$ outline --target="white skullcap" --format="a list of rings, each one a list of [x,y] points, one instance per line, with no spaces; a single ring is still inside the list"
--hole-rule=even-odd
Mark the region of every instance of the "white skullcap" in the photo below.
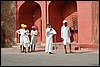
[[[67,22],[68,21],[64,20],[63,23]]]

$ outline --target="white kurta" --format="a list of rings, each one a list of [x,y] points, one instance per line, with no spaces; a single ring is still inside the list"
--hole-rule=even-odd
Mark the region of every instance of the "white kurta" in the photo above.
[[[28,34],[29,36],[29,30],[25,30],[24,35],[24,47],[28,47],[27,46],[29,47],[30,46],[30,42],[29,38]]]
[[[36,44],[37,40],[37,37],[36,37],[38,33],[37,30],[33,31],[35,30],[31,30],[31,45],[34,44]]]
[[[46,31],[46,45],[45,52],[52,52],[53,44],[53,35],[57,33],[56,32],[54,29],[50,30],[50,28],[47,28]]]
[[[70,37],[71,35],[70,30],[68,26],[67,27],[63,26],[61,28],[61,38],[63,38],[63,43],[64,45],[72,43],[70,41]]]
[[[24,43],[24,38],[23,40],[24,36],[25,29],[20,29],[16,31],[19,35],[20,33],[20,45],[23,45]]]

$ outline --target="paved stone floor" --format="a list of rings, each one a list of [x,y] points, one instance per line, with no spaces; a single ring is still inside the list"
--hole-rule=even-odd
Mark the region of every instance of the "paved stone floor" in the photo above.
[[[53,54],[48,54],[44,52],[44,48],[38,48],[37,47],[36,52],[28,53],[20,53],[19,48],[20,47],[15,47],[11,48],[1,48],[1,66],[99,66],[99,51],[89,50],[85,49],[79,50],[73,50],[74,53],[71,53],[65,54],[63,49],[61,49],[53,50]]]

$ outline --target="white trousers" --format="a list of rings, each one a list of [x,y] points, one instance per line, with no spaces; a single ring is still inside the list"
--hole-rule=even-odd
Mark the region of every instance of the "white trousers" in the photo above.
[[[46,43],[45,52],[52,52],[53,45],[53,41],[51,37],[50,39],[46,40]]]

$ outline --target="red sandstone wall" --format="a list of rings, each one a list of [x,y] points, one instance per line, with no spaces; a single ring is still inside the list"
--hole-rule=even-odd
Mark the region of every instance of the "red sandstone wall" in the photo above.
[[[34,13],[33,22],[32,24],[37,26],[38,33],[37,40],[39,42],[41,42],[42,38],[42,34],[41,36],[42,32],[41,33],[42,29],[41,31],[42,27],[42,23],[41,18],[41,10],[39,6],[35,11],[34,9]]]
[[[39,19],[34,23],[39,27],[39,31],[43,34],[39,35],[41,36],[40,40],[38,37],[39,41],[42,40],[42,42],[45,42],[45,33],[46,23],[50,23],[57,31],[58,34],[56,35],[58,36],[57,41],[61,41],[60,34],[60,27],[61,29],[63,19],[67,19],[68,23],[69,21],[68,25],[70,26],[72,25],[72,21],[71,17],[75,15],[79,16],[78,17],[78,42],[81,43],[91,43],[93,39],[92,34],[92,26],[94,27],[96,27],[92,25],[93,20],[92,17],[91,1],[80,1],[74,2],[76,1],[70,2],[71,1],[67,2],[66,0],[66,5],[62,6],[62,8],[59,7],[61,7],[60,3],[56,3],[51,6],[49,5],[50,6],[46,6],[46,1],[38,1],[38,2],[41,7],[41,18],[33,18],[32,19],[33,23],[36,19]],[[38,16],[40,15],[38,15],[39,13],[37,12],[38,10],[37,8],[36,14],[34,11],[34,13]],[[94,36],[95,40],[99,40],[96,38],[99,36]],[[98,26],[97,28],[93,28],[96,30],[97,29],[98,31]],[[29,22],[31,21],[31,18],[30,21],[28,20]],[[33,24],[32,22],[31,26]],[[63,2],[62,4],[64,4]],[[29,23],[29,25],[31,24]],[[40,28],[41,26],[41,30]],[[58,4],[60,5],[57,5]],[[41,23],[38,23],[39,22]]]
[[[61,36],[60,38],[61,34],[60,36],[61,31],[60,33],[61,29],[62,23],[62,15],[61,10],[55,8],[51,8],[50,11],[50,15],[49,13],[50,17],[50,22],[49,22],[56,31],[57,33],[57,40],[58,42],[61,41]]]
[[[91,33],[92,29],[92,19],[91,6],[91,1],[78,1],[77,4],[78,2],[77,6],[78,12],[78,42],[81,43],[91,43],[92,41],[92,31]]]

